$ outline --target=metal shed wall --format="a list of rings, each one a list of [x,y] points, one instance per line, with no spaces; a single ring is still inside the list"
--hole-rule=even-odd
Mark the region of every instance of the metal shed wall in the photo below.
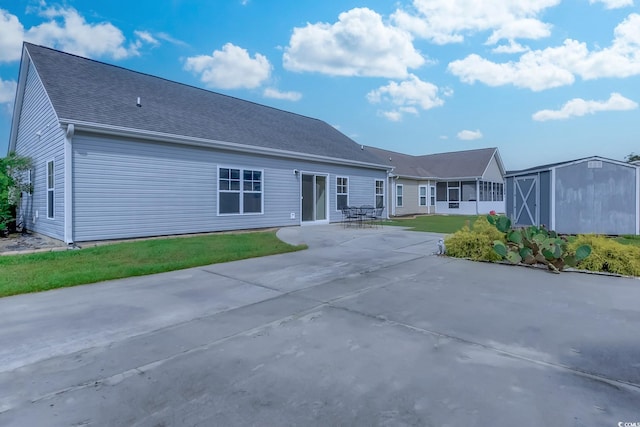
[[[636,207],[638,191],[636,187],[636,168],[601,160],[580,162],[557,167],[555,171],[555,227],[557,231],[570,234],[587,233],[610,234],[636,234],[636,225],[638,221]]]

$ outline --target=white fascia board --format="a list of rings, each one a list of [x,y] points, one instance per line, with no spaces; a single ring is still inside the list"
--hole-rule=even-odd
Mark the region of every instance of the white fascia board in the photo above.
[[[15,95],[9,141],[8,150],[7,154],[15,150],[16,141],[17,141],[18,124],[20,116],[19,112],[21,111],[24,92],[25,91],[27,75],[28,70],[31,59],[26,48],[23,44],[23,50],[20,65],[18,83]]]
[[[129,137],[148,140],[203,147],[223,149],[254,154],[259,154],[303,160],[370,168],[388,171],[392,169],[388,166],[379,164],[356,161],[290,151],[262,147],[195,137],[190,137],[145,130],[140,130],[109,125],[100,124],[61,118],[60,123],[64,125],[74,124],[76,133],[83,132],[96,133],[124,137]]]
[[[26,47],[23,45],[23,55],[20,66],[18,86],[16,92],[16,99],[14,103],[14,107],[8,151],[10,152],[15,150],[15,145],[17,141],[18,123],[19,125],[20,116],[19,112],[21,111],[29,68],[32,67],[36,74],[42,88],[46,95],[47,101],[56,118],[55,121],[59,123],[58,113],[55,108],[44,84],[41,79],[36,66],[33,62]]]

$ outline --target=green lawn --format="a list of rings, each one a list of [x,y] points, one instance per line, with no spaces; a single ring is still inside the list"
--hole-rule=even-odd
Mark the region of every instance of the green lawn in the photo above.
[[[52,252],[24,255],[0,256],[0,297],[91,283],[107,280],[158,273],[217,263],[289,252],[305,249],[306,245],[292,246],[280,241],[273,232],[254,232],[234,234],[218,234],[202,236],[149,240],[114,244],[73,251]]]
[[[384,225],[411,227],[415,231],[446,233],[454,233],[466,225],[472,226],[477,218],[476,215],[469,216],[465,215],[424,215],[413,218],[397,218],[384,222]]]

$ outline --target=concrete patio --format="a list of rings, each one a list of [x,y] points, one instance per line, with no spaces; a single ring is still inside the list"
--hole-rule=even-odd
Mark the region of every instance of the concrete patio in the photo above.
[[[214,426],[360,425],[371,426],[615,426],[620,422],[640,422],[640,284],[639,280],[573,273],[554,275],[540,270],[451,259],[434,255],[439,235],[407,231],[398,228],[344,229],[337,225],[283,228],[278,237],[290,243],[308,243],[307,251],[0,299],[0,426]]]

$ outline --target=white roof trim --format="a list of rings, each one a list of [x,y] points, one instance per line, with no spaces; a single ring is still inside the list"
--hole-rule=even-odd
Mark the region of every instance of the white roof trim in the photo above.
[[[378,169],[388,171],[392,169],[389,166],[377,164],[303,153],[242,144],[194,137],[190,137],[172,134],[107,125],[61,118],[60,123],[64,125],[74,124],[76,133],[81,132],[97,133],[125,137],[133,137],[142,139],[188,145],[223,149],[254,154],[259,154],[313,161],[318,161],[346,165],[364,167]]]

